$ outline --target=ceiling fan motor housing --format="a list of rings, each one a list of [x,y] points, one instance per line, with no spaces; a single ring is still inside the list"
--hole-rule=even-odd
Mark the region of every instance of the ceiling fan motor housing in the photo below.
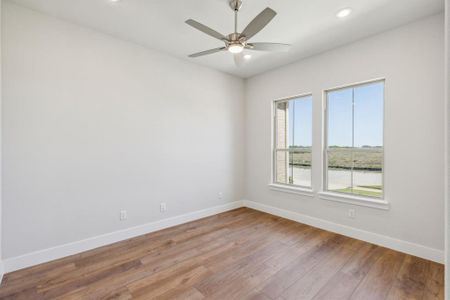
[[[227,36],[228,41],[225,42],[232,43],[239,43],[243,45],[247,44],[246,43],[246,39],[244,35],[243,37],[240,33],[232,33]]]

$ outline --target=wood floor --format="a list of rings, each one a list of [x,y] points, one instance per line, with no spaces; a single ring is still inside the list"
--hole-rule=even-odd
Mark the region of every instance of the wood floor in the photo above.
[[[197,299],[333,299],[444,299],[444,269],[443,265],[342,236],[245,208],[241,208],[218,215],[100,248],[60,260],[5,275],[0,291],[1,299]]]

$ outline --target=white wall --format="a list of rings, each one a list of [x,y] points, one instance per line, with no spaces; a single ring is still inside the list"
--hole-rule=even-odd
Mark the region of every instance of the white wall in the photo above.
[[[446,182],[446,205],[445,210],[446,216],[445,221],[445,262],[446,266],[445,277],[445,293],[449,299],[450,295],[450,271],[449,267],[450,259],[450,188],[450,115],[450,0],[446,0],[445,3],[445,51],[445,61],[446,59],[445,70],[446,75],[445,80],[446,84],[445,89],[446,106],[445,115],[446,124],[445,128],[446,142],[446,172],[445,176]]]
[[[3,13],[4,100],[3,105],[4,204],[3,255],[7,258],[109,232],[242,199],[243,193],[244,118],[243,80],[170,57],[163,54],[31,11],[6,2]],[[128,210],[128,221],[119,222],[119,212],[122,208]],[[159,213],[159,203],[165,201],[169,211],[165,214]],[[218,192],[224,192],[224,199],[218,199]]]
[[[0,284],[4,273],[3,261],[2,248],[2,219],[3,221],[2,214],[2,159],[2,123],[2,112],[1,114],[2,106],[2,71],[1,73],[2,67],[2,56],[1,52],[2,46],[1,39],[2,17],[2,10],[3,2],[4,1],[0,0]]]
[[[444,15],[438,15],[420,21],[272,71],[249,79],[246,86],[246,135],[247,139],[246,174],[246,199],[336,223],[379,234],[443,251],[444,247],[444,103],[444,73],[442,67],[444,63]],[[322,175],[322,91],[325,89],[382,77],[386,77],[385,122],[385,189],[386,197],[392,208],[388,211],[356,206],[356,219],[347,219],[347,212],[351,205],[307,197],[269,190],[268,185],[271,175],[271,100],[294,95],[312,92],[314,97],[313,118],[313,183],[315,191],[320,191]]]

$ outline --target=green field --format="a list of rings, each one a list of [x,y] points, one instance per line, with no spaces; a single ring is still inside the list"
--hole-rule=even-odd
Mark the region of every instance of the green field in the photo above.
[[[383,149],[374,147],[370,148],[366,147],[360,148],[330,147],[328,151],[328,164],[331,169],[352,169],[356,170],[375,171],[382,171],[383,155]],[[299,166],[311,166],[311,147],[291,147],[290,150],[296,151],[290,153],[290,165]]]
[[[369,172],[380,173],[383,169],[383,149],[378,147],[346,148],[348,147],[330,147],[327,152],[329,169],[336,170],[352,170],[362,172]],[[289,164],[292,166],[303,167],[307,168],[311,166],[311,147],[291,147],[289,155]],[[380,197],[383,195],[383,187],[380,185],[363,185],[359,186],[349,187],[336,190],[336,192],[352,194],[357,196]]]

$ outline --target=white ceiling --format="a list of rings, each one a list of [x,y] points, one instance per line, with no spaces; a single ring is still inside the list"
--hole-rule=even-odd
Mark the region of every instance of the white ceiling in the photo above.
[[[234,64],[231,53],[225,52],[217,53],[209,56],[193,59],[186,56],[191,53],[223,46],[221,42],[198,31],[185,24],[185,20],[192,18],[224,34],[233,32],[233,11],[229,8],[227,0],[122,0],[117,3],[112,3],[108,0],[11,0],[15,3],[95,29],[181,58],[245,78],[303,58],[418,19],[444,11],[444,0],[245,0],[240,13],[240,31],[267,5],[279,13],[270,24],[252,39],[253,42],[277,42],[294,44],[293,49],[287,53],[265,53],[248,51],[254,56],[243,66],[238,68]],[[351,7],[354,11],[347,19],[341,20],[335,17],[337,11],[345,7]]]

